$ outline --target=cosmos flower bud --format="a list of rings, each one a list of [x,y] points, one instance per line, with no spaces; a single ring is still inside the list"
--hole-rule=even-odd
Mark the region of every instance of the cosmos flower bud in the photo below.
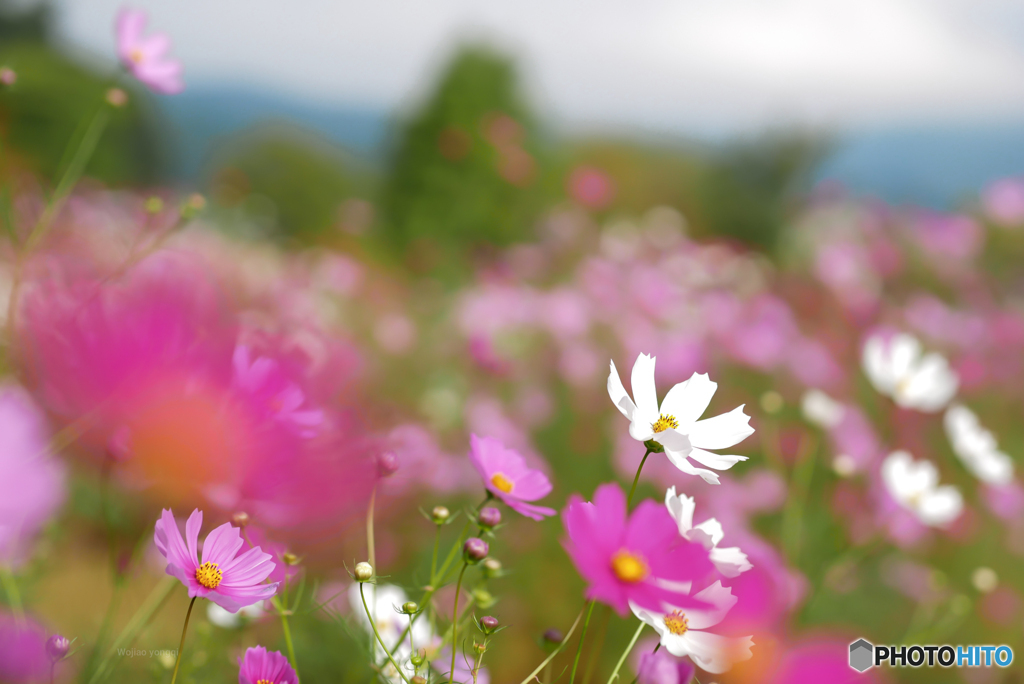
[[[397,458],[393,452],[385,452],[378,455],[376,460],[378,476],[381,478],[387,478],[397,472],[399,466]]]
[[[158,196],[150,196],[145,202],[144,208],[147,213],[156,214],[164,210],[164,200]]]
[[[419,609],[418,603],[411,601],[407,601],[402,606],[402,613],[409,615],[413,615],[417,613]]]
[[[237,527],[242,528],[246,527],[251,521],[250,517],[245,511],[240,511],[235,513],[232,517],[233,524]]]
[[[54,634],[46,641],[46,650],[52,662],[56,663],[64,658],[70,650],[70,641],[65,637],[58,634]]]
[[[497,558],[487,558],[483,564],[483,570],[486,578],[491,579],[500,576],[502,569],[502,564]]]
[[[8,67],[2,67],[0,70],[0,85],[8,87],[14,85],[17,80],[17,76],[16,72]]]
[[[119,88],[111,88],[106,92],[105,97],[107,103],[116,108],[124,107],[128,101],[128,96],[126,92]]]
[[[560,645],[564,638],[563,632],[555,628],[550,628],[543,633],[542,638],[545,643],[546,644],[554,646]]]
[[[295,554],[290,552],[286,552],[282,554],[282,561],[286,564],[290,566],[295,566],[301,564],[301,558]]]
[[[410,661],[413,666],[417,668],[424,664],[426,661],[426,650],[422,648],[413,653],[410,657]],[[425,682],[422,677],[420,679]]]
[[[419,675],[415,675],[410,680],[410,684],[427,684],[427,680],[423,677]]]
[[[441,525],[447,521],[450,516],[449,510],[444,506],[435,506],[431,513],[431,517],[435,524]]]
[[[477,642],[474,641],[473,648],[474,652],[478,654],[482,654],[486,652],[486,644]]]
[[[470,537],[465,543],[463,547],[463,556],[466,563],[475,564],[485,559],[489,552],[489,545],[481,539],[476,537]]]
[[[357,581],[362,582],[366,582],[373,578],[374,574],[374,568],[367,562],[359,562],[354,569],[354,576]]]
[[[494,605],[498,600],[485,588],[481,586],[473,589],[471,593],[474,601],[480,609],[487,609]]]
[[[485,507],[480,512],[478,516],[478,521],[481,526],[488,529],[494,528],[501,523],[502,516],[500,510],[494,507]]]
[[[479,619],[480,627],[484,634],[489,635],[493,633],[499,626],[499,621],[494,616],[485,616]]]

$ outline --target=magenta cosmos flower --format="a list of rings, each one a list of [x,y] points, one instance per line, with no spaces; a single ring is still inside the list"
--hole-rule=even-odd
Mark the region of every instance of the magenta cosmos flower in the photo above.
[[[593,503],[585,502],[577,495],[571,497],[561,515],[568,537],[563,543],[581,576],[588,582],[586,598],[607,603],[623,616],[628,613],[630,602],[655,611],[665,604],[682,607],[702,607],[708,604],[688,595],[693,582],[703,579],[714,569],[708,553],[701,545],[692,543],[680,536],[674,521],[665,508],[649,500],[643,502],[627,518],[626,497],[617,484],[604,484],[595,491]]]
[[[272,556],[255,547],[237,556],[244,543],[237,528],[226,522],[209,533],[204,542],[201,563],[198,554],[198,537],[202,524],[203,513],[196,508],[187,520],[185,539],[180,533],[171,510],[165,508],[156,524],[155,542],[158,549],[168,562],[166,572],[182,581],[188,589],[189,596],[207,598],[233,614],[242,608],[272,597],[276,592],[278,583],[263,583],[275,568]]]
[[[488,491],[518,513],[536,520],[540,520],[557,512],[553,509],[528,503],[542,498],[551,492],[552,484],[543,472],[528,467],[524,458],[517,452],[504,446],[499,440],[487,437],[481,438],[471,434],[471,447],[469,458],[483,479]]]
[[[165,34],[157,33],[147,36],[143,35],[147,17],[143,10],[121,9],[116,22],[117,49],[118,56],[124,66],[141,82],[155,92],[166,94],[175,94],[184,90],[181,63],[168,57],[167,53],[171,46],[171,41]]]
[[[239,657],[239,684],[298,684],[298,679],[295,672],[288,662],[287,658],[278,651],[268,651],[262,646],[246,649],[243,659]]]

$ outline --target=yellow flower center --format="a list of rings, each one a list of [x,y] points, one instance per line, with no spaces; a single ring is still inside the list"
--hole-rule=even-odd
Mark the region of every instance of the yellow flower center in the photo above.
[[[274,683],[269,680],[265,679],[261,679],[256,682],[256,684],[272,684]]]
[[[633,553],[625,549],[621,549],[616,552],[612,558],[611,565],[613,572],[619,580],[628,583],[636,583],[645,579],[649,573],[649,569],[645,561],[642,556]]]
[[[198,582],[203,586],[209,589],[217,589],[223,578],[223,574],[217,563],[208,562],[204,562],[196,571],[195,575]]]
[[[511,493],[515,485],[509,478],[502,473],[499,472],[492,475],[491,480],[492,485],[503,493]]]
[[[133,63],[137,64],[141,64],[144,59],[144,53],[138,49],[134,49],[129,52],[129,58]]]
[[[677,429],[679,426],[678,420],[674,416],[661,414],[657,421],[653,422],[651,427],[654,433],[660,433],[670,428]]]
[[[688,622],[684,614],[680,610],[676,610],[664,616],[664,623],[672,634],[682,636],[688,629]]]

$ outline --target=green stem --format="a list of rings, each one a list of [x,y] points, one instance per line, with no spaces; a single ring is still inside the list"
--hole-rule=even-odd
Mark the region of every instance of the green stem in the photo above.
[[[528,684],[533,681],[538,673],[543,669],[562,651],[574,632],[584,614],[585,606],[580,612],[568,632],[557,647],[519,684]]]
[[[790,487],[790,494],[783,514],[781,534],[783,548],[786,553],[788,562],[795,567],[800,553],[804,509],[810,486],[814,473],[816,462],[817,448],[816,440],[810,443],[801,445],[801,457],[792,475]]]
[[[627,501],[627,511],[628,511],[638,483],[641,472],[648,457],[652,452],[648,448],[637,470]]]
[[[190,602],[184,623],[178,651],[171,683],[173,684],[176,680],[184,647],[187,629],[192,610],[197,597],[193,597]]]
[[[611,684],[617,679],[619,672],[627,657],[635,645],[641,633],[646,625],[647,624],[641,621],[631,640],[622,654],[615,667],[609,679],[607,684]]]
[[[575,657],[570,679],[570,684],[574,682],[577,669],[589,625],[590,619],[594,610],[595,602],[591,599],[587,610],[586,617]]]
[[[456,584],[453,612],[452,633],[452,640],[451,644],[452,654],[451,665],[448,683],[452,684],[454,675],[454,669],[458,644],[457,637],[457,630],[459,615],[458,611],[459,595],[461,590],[461,586],[465,571],[469,564],[464,562]]]
[[[148,623],[170,594],[172,590],[177,584],[177,579],[170,577],[166,577],[156,586],[134,615],[108,650],[106,655],[101,661],[88,681],[88,684],[97,684],[106,672],[108,664],[115,653],[133,640],[140,630]]]
[[[588,656],[587,663],[583,678],[583,684],[590,684],[594,670],[604,647],[611,618],[611,608],[605,605],[599,606],[603,612],[603,619],[599,633],[597,638],[596,645]]]
[[[299,671],[289,624],[287,617],[288,611],[288,580],[286,572],[284,583],[284,602],[283,606],[278,605],[278,612],[281,619],[283,633],[288,651],[291,664],[296,674],[296,679],[299,680]]]
[[[437,560],[439,548],[441,528],[441,525],[437,525],[432,555],[430,582],[431,586],[434,586],[437,582],[436,574],[437,568]]]
[[[360,594],[365,611],[370,622],[373,633],[377,641],[381,646],[390,662],[395,668],[399,675],[406,684],[411,684],[393,658],[381,638],[366,601],[363,589],[364,583],[360,582]]]

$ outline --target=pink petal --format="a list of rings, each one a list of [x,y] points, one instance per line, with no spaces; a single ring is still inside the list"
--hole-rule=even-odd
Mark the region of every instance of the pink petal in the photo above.
[[[169,563],[180,568],[193,571],[198,564],[194,562],[190,556],[171,510],[163,509],[161,519],[156,522],[154,539],[156,546]]]
[[[193,563],[193,567],[198,567],[199,563],[198,558],[198,537],[202,526],[203,514],[199,509],[195,509],[186,522],[185,538],[187,542],[189,557]]]
[[[235,555],[244,543],[238,530],[229,523],[225,523],[216,528],[207,535],[203,549],[202,558],[203,562],[215,563],[222,568],[235,559]]]

